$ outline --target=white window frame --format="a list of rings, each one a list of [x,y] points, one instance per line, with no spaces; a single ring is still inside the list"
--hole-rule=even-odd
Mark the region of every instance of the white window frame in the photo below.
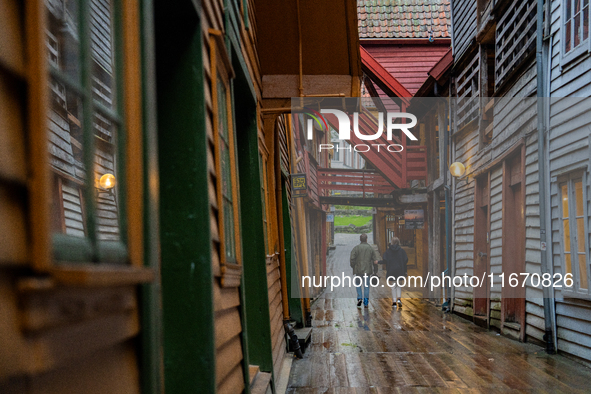
[[[589,244],[589,218],[588,205],[589,197],[587,191],[587,171],[575,171],[560,177],[557,179],[558,195],[558,201],[559,221],[558,225],[560,240],[560,261],[563,278],[567,275],[564,250],[564,234],[563,221],[564,214],[562,200],[562,185],[567,184],[569,203],[568,202],[569,215],[571,262],[573,285],[572,289],[565,287],[563,282],[562,292],[564,296],[587,299],[591,299],[591,270]],[[576,222],[576,202],[574,190],[574,180],[581,179],[583,191],[583,214],[584,216],[585,254],[587,265],[587,289],[583,290],[580,289],[578,253],[578,246]],[[573,254],[577,255],[576,259],[572,258]]]
[[[560,24],[561,52],[560,65],[563,67],[580,56],[589,53],[591,50],[591,41],[589,38],[591,35],[591,30],[587,39],[580,42],[576,47],[572,47],[570,51],[566,52],[565,43],[566,45],[566,14],[566,8],[565,4],[567,1],[572,2],[577,0],[562,0],[561,5],[561,20]],[[591,5],[589,3],[587,13],[591,23]],[[574,29],[574,23],[571,24],[571,29]],[[574,21],[574,18],[570,19]],[[574,7],[572,9],[574,12]]]

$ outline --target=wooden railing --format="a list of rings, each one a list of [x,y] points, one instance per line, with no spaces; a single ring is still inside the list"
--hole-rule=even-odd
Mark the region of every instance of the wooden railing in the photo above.
[[[496,55],[495,60],[495,90],[507,80],[513,70],[531,53],[535,50],[536,28],[536,0],[512,1],[505,11],[497,24],[496,30],[495,51]]]
[[[379,172],[372,170],[336,168],[318,168],[318,174],[319,188],[324,191],[341,191],[362,193],[365,198],[367,193],[376,196],[379,194],[390,194],[395,188]]]
[[[479,112],[479,103],[480,85],[479,81],[480,73],[480,57],[477,52],[462,71],[456,80],[456,91],[457,97],[454,122],[457,130],[461,130],[465,126],[477,117]]]

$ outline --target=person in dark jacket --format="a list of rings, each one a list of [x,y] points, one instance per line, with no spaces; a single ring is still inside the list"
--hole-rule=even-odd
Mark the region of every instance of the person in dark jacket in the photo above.
[[[391,289],[393,302],[392,306],[402,307],[401,296],[402,289],[396,284],[396,279],[401,276],[407,277],[407,269],[408,257],[405,251],[401,248],[399,238],[393,237],[391,241],[390,245],[383,255],[383,259],[380,263],[386,265],[386,276],[394,278],[389,280],[389,284],[395,283]]]

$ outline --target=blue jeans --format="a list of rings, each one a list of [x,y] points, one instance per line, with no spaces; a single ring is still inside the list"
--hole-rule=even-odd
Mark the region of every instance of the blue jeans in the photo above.
[[[363,301],[364,305],[368,305],[369,297],[369,285],[365,286],[364,285],[363,281],[363,277],[360,277],[362,282],[360,286],[356,286],[357,295],[357,299],[358,301],[362,299],[362,287],[363,289]],[[368,278],[368,283],[369,281],[369,276]],[[359,282],[358,280],[357,283]]]

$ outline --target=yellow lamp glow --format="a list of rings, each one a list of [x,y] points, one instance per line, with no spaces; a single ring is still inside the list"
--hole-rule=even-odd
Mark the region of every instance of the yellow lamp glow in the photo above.
[[[99,181],[99,185],[104,189],[112,189],[116,184],[116,179],[114,175],[109,173],[102,175]]]
[[[458,162],[455,162],[450,165],[449,169],[452,176],[457,177],[461,177],[465,172],[465,167],[462,163]]]

